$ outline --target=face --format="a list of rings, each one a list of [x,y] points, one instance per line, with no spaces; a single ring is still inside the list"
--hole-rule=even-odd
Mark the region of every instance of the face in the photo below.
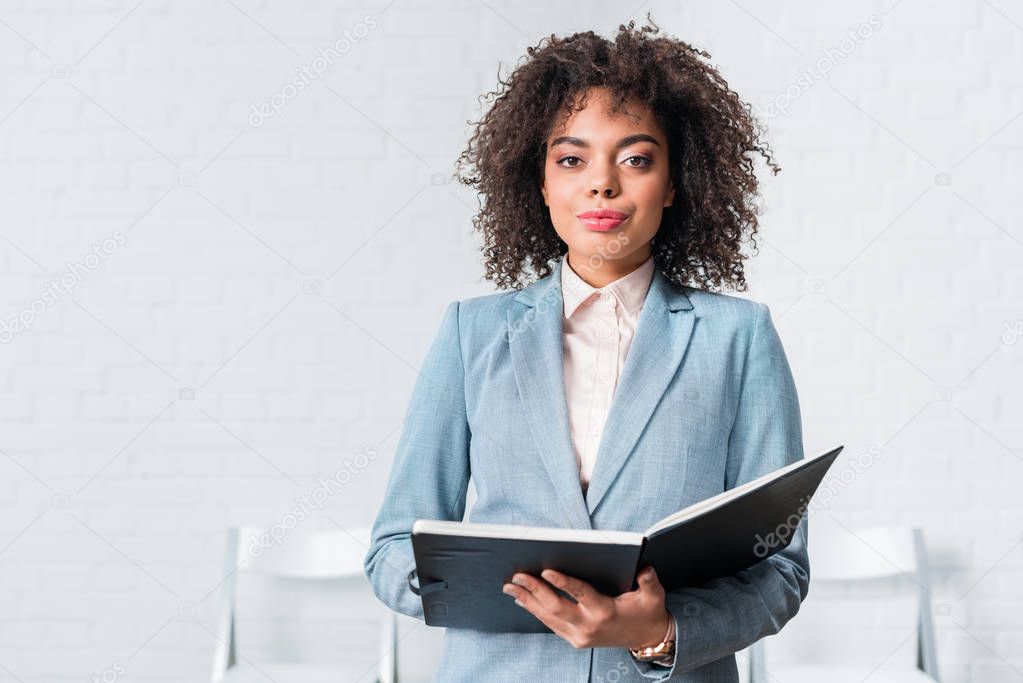
[[[673,204],[675,190],[669,176],[669,156],[666,135],[648,108],[638,103],[629,103],[625,113],[612,116],[607,112],[612,99],[606,88],[589,89],[585,108],[572,114],[548,139],[542,193],[556,231],[568,247],[568,259],[572,269],[593,286],[599,287],[627,274],[644,262],[651,252],[650,244],[660,225],[664,208]]]

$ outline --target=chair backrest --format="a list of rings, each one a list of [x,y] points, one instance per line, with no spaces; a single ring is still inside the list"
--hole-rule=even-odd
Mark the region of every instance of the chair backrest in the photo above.
[[[364,528],[307,532],[293,532],[277,533],[253,527],[239,527],[229,532],[229,548],[232,534],[236,540],[236,556],[234,565],[241,571],[285,578],[297,578],[324,579],[364,576],[363,558],[370,541],[370,529]]]
[[[870,527],[851,529],[830,525],[825,531],[811,532],[808,546],[811,582],[854,582],[905,576],[917,585],[917,667],[935,681],[939,681],[935,636],[933,628],[931,590],[929,565],[922,529],[910,527]],[[756,642],[748,649],[749,661],[749,682],[760,683],[769,679],[766,670],[766,637]]]
[[[363,559],[370,540],[370,528],[318,531],[286,531],[273,528],[266,530],[251,526],[228,528],[224,568],[225,576],[222,586],[224,605],[213,666],[212,683],[220,683],[230,668],[236,664],[235,620],[238,573],[250,573],[276,578],[320,580],[364,577]],[[397,615],[390,611],[382,624],[377,680],[381,683],[397,683]]]
[[[916,576],[921,561],[926,562],[926,558],[918,558],[915,536],[917,530],[906,527],[874,527],[857,529],[850,532],[825,533],[811,539],[808,545],[812,579],[826,581],[857,581],[901,575]]]

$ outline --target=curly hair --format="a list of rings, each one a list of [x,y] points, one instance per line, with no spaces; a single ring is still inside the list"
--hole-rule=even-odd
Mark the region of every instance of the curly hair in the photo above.
[[[762,155],[775,175],[780,172],[749,105],[743,102],[708,59],[711,55],[677,39],[657,35],[659,29],[647,13],[648,26],[635,29],[635,20],[620,26],[613,42],[590,31],[559,38],[553,35],[526,49],[528,54],[504,81],[498,68],[499,88],[480,97],[495,102],[474,127],[472,136],[456,163],[455,179],[479,191],[480,210],[473,220],[474,229],[482,233],[485,277],[502,289],[520,289],[530,282],[529,269],[538,279],[551,274],[554,261],[567,252],[567,245],[558,237],[540,192],[549,137],[560,120],[578,108],[579,97],[592,87],[608,88],[613,97],[613,112],[620,112],[628,100],[646,105],[667,134],[670,176],[677,190],[675,203],[666,208],[651,247],[656,266],[670,281],[684,287],[746,290],[743,244],[747,238],[756,250],[758,182],[754,170],[753,152]]]

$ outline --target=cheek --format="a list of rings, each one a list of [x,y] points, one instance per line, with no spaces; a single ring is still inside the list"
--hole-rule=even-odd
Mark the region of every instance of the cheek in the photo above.
[[[636,207],[637,213],[651,220],[657,220],[664,209],[664,204],[668,197],[668,191],[663,183],[657,182],[650,182],[635,186],[630,196]]]
[[[669,184],[667,177],[659,174],[645,177],[635,184],[633,188],[635,203],[647,206],[660,208],[667,197]]]
[[[550,173],[547,177],[546,189],[549,200],[553,209],[557,205],[564,205],[574,191],[574,187],[572,183],[566,179],[555,176],[551,177]]]
[[[548,208],[552,217],[557,220],[564,222],[570,219],[574,219],[577,202],[574,200],[571,192],[560,191],[562,188],[552,188],[548,187]]]

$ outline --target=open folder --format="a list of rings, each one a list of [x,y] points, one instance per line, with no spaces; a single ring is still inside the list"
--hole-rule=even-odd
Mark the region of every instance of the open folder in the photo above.
[[[587,582],[602,593],[614,596],[637,588],[637,574],[644,566],[653,565],[665,590],[698,585],[716,577],[727,576],[749,567],[787,547],[820,482],[843,446],[838,447],[824,454],[796,462],[671,514],[642,532],[589,529],[553,528],[430,520],[416,520],[411,535],[416,567],[408,576],[409,587],[421,597],[427,625],[499,632],[550,632],[549,628],[501,591],[516,571],[538,576],[544,568],[554,569]]]

